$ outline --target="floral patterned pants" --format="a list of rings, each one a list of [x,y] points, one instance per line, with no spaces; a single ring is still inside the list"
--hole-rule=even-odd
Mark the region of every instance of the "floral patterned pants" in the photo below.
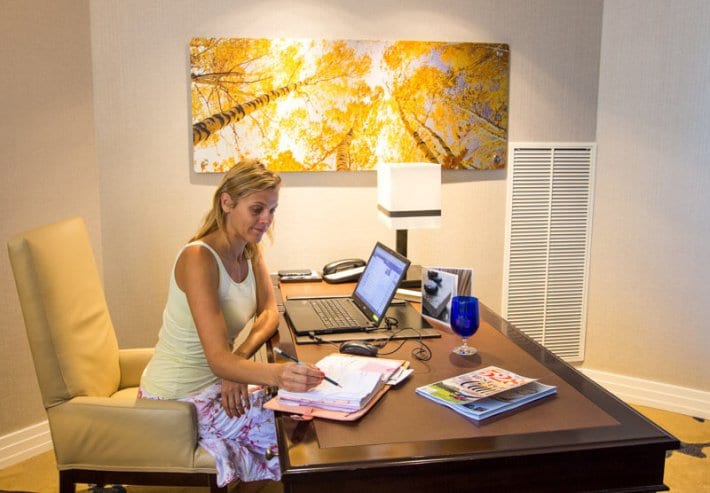
[[[251,408],[242,416],[230,418],[223,409],[220,402],[221,383],[215,383],[198,394],[177,400],[191,403],[196,407],[198,422],[198,443],[214,457],[216,464],[218,485],[221,487],[235,481],[280,480],[281,474],[277,453],[278,449],[276,437],[273,412],[262,407],[265,397],[265,390],[257,390],[250,393]],[[138,398],[155,399],[162,399],[139,388]]]

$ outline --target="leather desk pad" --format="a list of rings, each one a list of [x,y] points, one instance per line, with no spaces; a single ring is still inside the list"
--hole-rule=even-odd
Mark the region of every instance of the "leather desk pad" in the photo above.
[[[407,381],[392,389],[364,416],[356,422],[345,423],[316,419],[314,423],[320,448],[339,447],[498,436],[619,425],[617,421],[525,351],[482,320],[480,329],[468,342],[479,350],[477,355],[465,358],[451,353],[450,349],[460,342],[459,337],[442,328],[442,338],[424,341],[432,348],[432,359],[427,362],[416,361],[409,352],[416,346],[416,341],[407,341],[402,348],[388,357],[409,360],[414,372]],[[557,394],[510,412],[478,422],[465,418],[449,408],[435,403],[415,393],[416,387],[489,365],[493,365],[557,386]],[[298,355],[315,362],[334,348],[300,346]],[[400,342],[390,342],[383,352],[395,347]]]

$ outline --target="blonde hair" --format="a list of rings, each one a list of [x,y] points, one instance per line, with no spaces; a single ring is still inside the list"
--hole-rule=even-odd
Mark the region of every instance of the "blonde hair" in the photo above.
[[[228,193],[234,205],[242,198],[252,193],[277,188],[281,182],[281,178],[275,173],[267,169],[265,165],[257,160],[251,159],[240,161],[225,174],[213,196],[212,208],[206,215],[200,228],[190,241],[195,241],[217,230],[224,231],[225,215],[221,205],[221,193]],[[259,248],[257,244],[248,243],[243,253],[245,257],[254,259],[258,258]],[[271,226],[268,234],[271,235]]]

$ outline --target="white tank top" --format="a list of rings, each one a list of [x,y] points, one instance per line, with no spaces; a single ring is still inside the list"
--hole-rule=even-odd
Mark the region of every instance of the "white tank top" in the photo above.
[[[181,398],[196,394],[219,379],[211,370],[206,359],[185,294],[176,284],[174,263],[171,275],[167,302],[163,315],[163,321],[154,355],[144,371],[140,386],[150,393],[165,398],[174,399]],[[244,329],[249,330],[254,318],[257,306],[255,280],[251,260],[247,259],[248,273],[243,282],[237,283],[230,277],[219,256],[215,250],[202,241],[196,241],[184,246],[178,256],[190,245],[200,245],[211,251],[219,268],[219,299],[228,330],[228,342],[231,347],[237,335]]]

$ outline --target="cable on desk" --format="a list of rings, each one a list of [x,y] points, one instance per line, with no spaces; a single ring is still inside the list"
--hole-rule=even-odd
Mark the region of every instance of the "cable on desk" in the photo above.
[[[384,342],[380,341],[373,342],[371,343],[381,349],[394,338],[397,334],[409,330],[415,331],[419,336],[418,342],[418,346],[411,351],[412,356],[419,361],[427,361],[431,359],[432,355],[431,349],[429,347],[423,340],[421,331],[412,327],[404,327],[400,329],[398,328],[399,322],[395,317],[386,317],[385,320],[386,330],[391,331],[391,333]],[[402,339],[398,346],[394,349],[387,352],[380,352],[379,355],[389,355],[394,353],[403,347],[404,344],[409,341],[415,341],[412,339]]]
[[[334,342],[325,340],[319,336],[314,333],[316,332],[312,331],[309,331],[308,334],[309,338],[310,338],[315,341],[319,344],[321,343],[325,343],[330,344],[339,348],[339,344],[338,344]]]
[[[420,361],[427,361],[431,359],[432,355],[431,349],[423,340],[421,331],[412,327],[408,327],[398,328],[399,322],[395,317],[385,317],[385,328],[375,330],[386,330],[390,333],[386,339],[367,340],[370,344],[380,349],[384,348],[388,343],[392,341],[394,337],[402,332],[409,330],[415,331],[419,335],[418,346],[412,349],[411,353],[414,358]],[[317,343],[326,343],[334,346],[340,348],[340,344],[326,340],[315,334],[315,331],[309,331],[308,336]],[[393,354],[403,347],[404,344],[409,341],[415,341],[412,339],[402,339],[396,348],[387,352],[378,352],[378,356],[385,356]]]

